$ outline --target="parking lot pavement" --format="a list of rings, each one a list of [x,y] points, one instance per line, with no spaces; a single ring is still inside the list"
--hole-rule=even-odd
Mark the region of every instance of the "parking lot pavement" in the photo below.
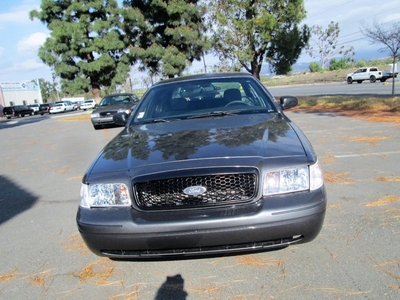
[[[0,167],[0,299],[399,299],[400,295],[400,126],[388,123],[376,123],[328,114],[313,114],[289,112],[288,116],[303,130],[313,144],[324,169],[328,195],[328,208],[324,226],[319,236],[313,242],[277,251],[209,258],[162,261],[115,261],[93,255],[86,248],[78,233],[75,221],[81,177],[96,154],[121,128],[94,131],[89,120],[44,119],[32,124],[0,129],[1,162]]]

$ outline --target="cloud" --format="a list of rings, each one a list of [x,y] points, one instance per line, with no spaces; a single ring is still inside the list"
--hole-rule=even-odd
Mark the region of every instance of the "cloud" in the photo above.
[[[44,63],[38,61],[34,59],[30,59],[23,62],[15,64],[13,68],[17,70],[24,71],[28,71],[37,70],[42,68],[45,66]]]
[[[46,66],[45,64],[34,59],[30,59],[19,63],[15,63],[15,64],[11,66],[6,68],[0,69],[0,74],[4,74],[17,73],[21,73],[33,71],[38,70]]]
[[[28,37],[21,40],[17,43],[17,50],[19,53],[26,54],[37,54],[38,48],[42,45],[43,45],[45,41],[48,36],[45,33],[41,32],[37,32],[32,34]]]
[[[18,24],[32,22],[29,18],[29,13],[31,10],[38,9],[40,8],[36,0],[25,0],[22,4],[14,7],[12,7],[10,11],[4,13],[0,13],[0,23],[3,28],[5,24],[12,23],[20,23]]]

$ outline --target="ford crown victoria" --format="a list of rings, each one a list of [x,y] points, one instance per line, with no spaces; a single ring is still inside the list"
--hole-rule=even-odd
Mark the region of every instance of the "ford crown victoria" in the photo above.
[[[222,73],[198,75],[165,80],[152,85],[129,115],[123,112],[114,115],[114,121],[126,126],[97,156],[84,174],[80,194],[80,203],[76,218],[79,231],[89,249],[97,255],[113,258],[132,258],[136,259],[217,254],[278,249],[291,245],[309,242],[316,238],[323,225],[327,200],[321,168],[313,148],[301,130],[284,114],[284,110],[297,106],[297,97],[283,96],[278,103],[264,85],[250,75],[239,73]]]

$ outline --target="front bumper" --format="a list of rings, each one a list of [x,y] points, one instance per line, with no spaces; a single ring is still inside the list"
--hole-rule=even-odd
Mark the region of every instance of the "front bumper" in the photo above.
[[[112,114],[111,116],[102,117],[92,118],[91,120],[93,125],[101,125],[114,124],[113,118]]]
[[[254,203],[243,205],[233,205],[219,208],[184,210],[143,212],[132,208],[101,208],[91,209],[79,208],[77,215],[77,224],[83,239],[91,251],[98,255],[114,258],[152,258],[170,256],[189,256],[263,250],[262,249],[282,248],[294,243],[304,243],[313,240],[319,233],[323,224],[326,208],[326,195],[324,187],[315,191],[289,194],[263,198]]]

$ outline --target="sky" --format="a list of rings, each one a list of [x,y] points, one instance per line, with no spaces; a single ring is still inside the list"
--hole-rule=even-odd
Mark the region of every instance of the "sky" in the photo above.
[[[51,69],[38,58],[37,53],[39,48],[50,34],[45,25],[38,20],[30,21],[29,12],[35,9],[39,10],[41,0],[0,0],[0,82],[20,82],[39,78],[43,78],[48,81],[52,81]],[[309,26],[318,25],[325,29],[331,21],[339,23],[340,33],[338,40],[338,45],[343,45],[347,47],[354,46],[356,54],[355,59],[370,59],[388,56],[387,52],[379,51],[385,46],[377,44],[373,44],[364,37],[360,31],[361,25],[372,26],[374,21],[389,27],[395,22],[400,22],[400,9],[399,0],[385,0],[381,2],[374,0],[304,0],[307,16],[302,23]],[[318,60],[310,57],[304,50],[297,63],[307,63]],[[210,56],[206,56],[206,65],[213,65],[217,63],[217,58]],[[203,63],[198,62],[193,65],[192,70],[201,67]]]

